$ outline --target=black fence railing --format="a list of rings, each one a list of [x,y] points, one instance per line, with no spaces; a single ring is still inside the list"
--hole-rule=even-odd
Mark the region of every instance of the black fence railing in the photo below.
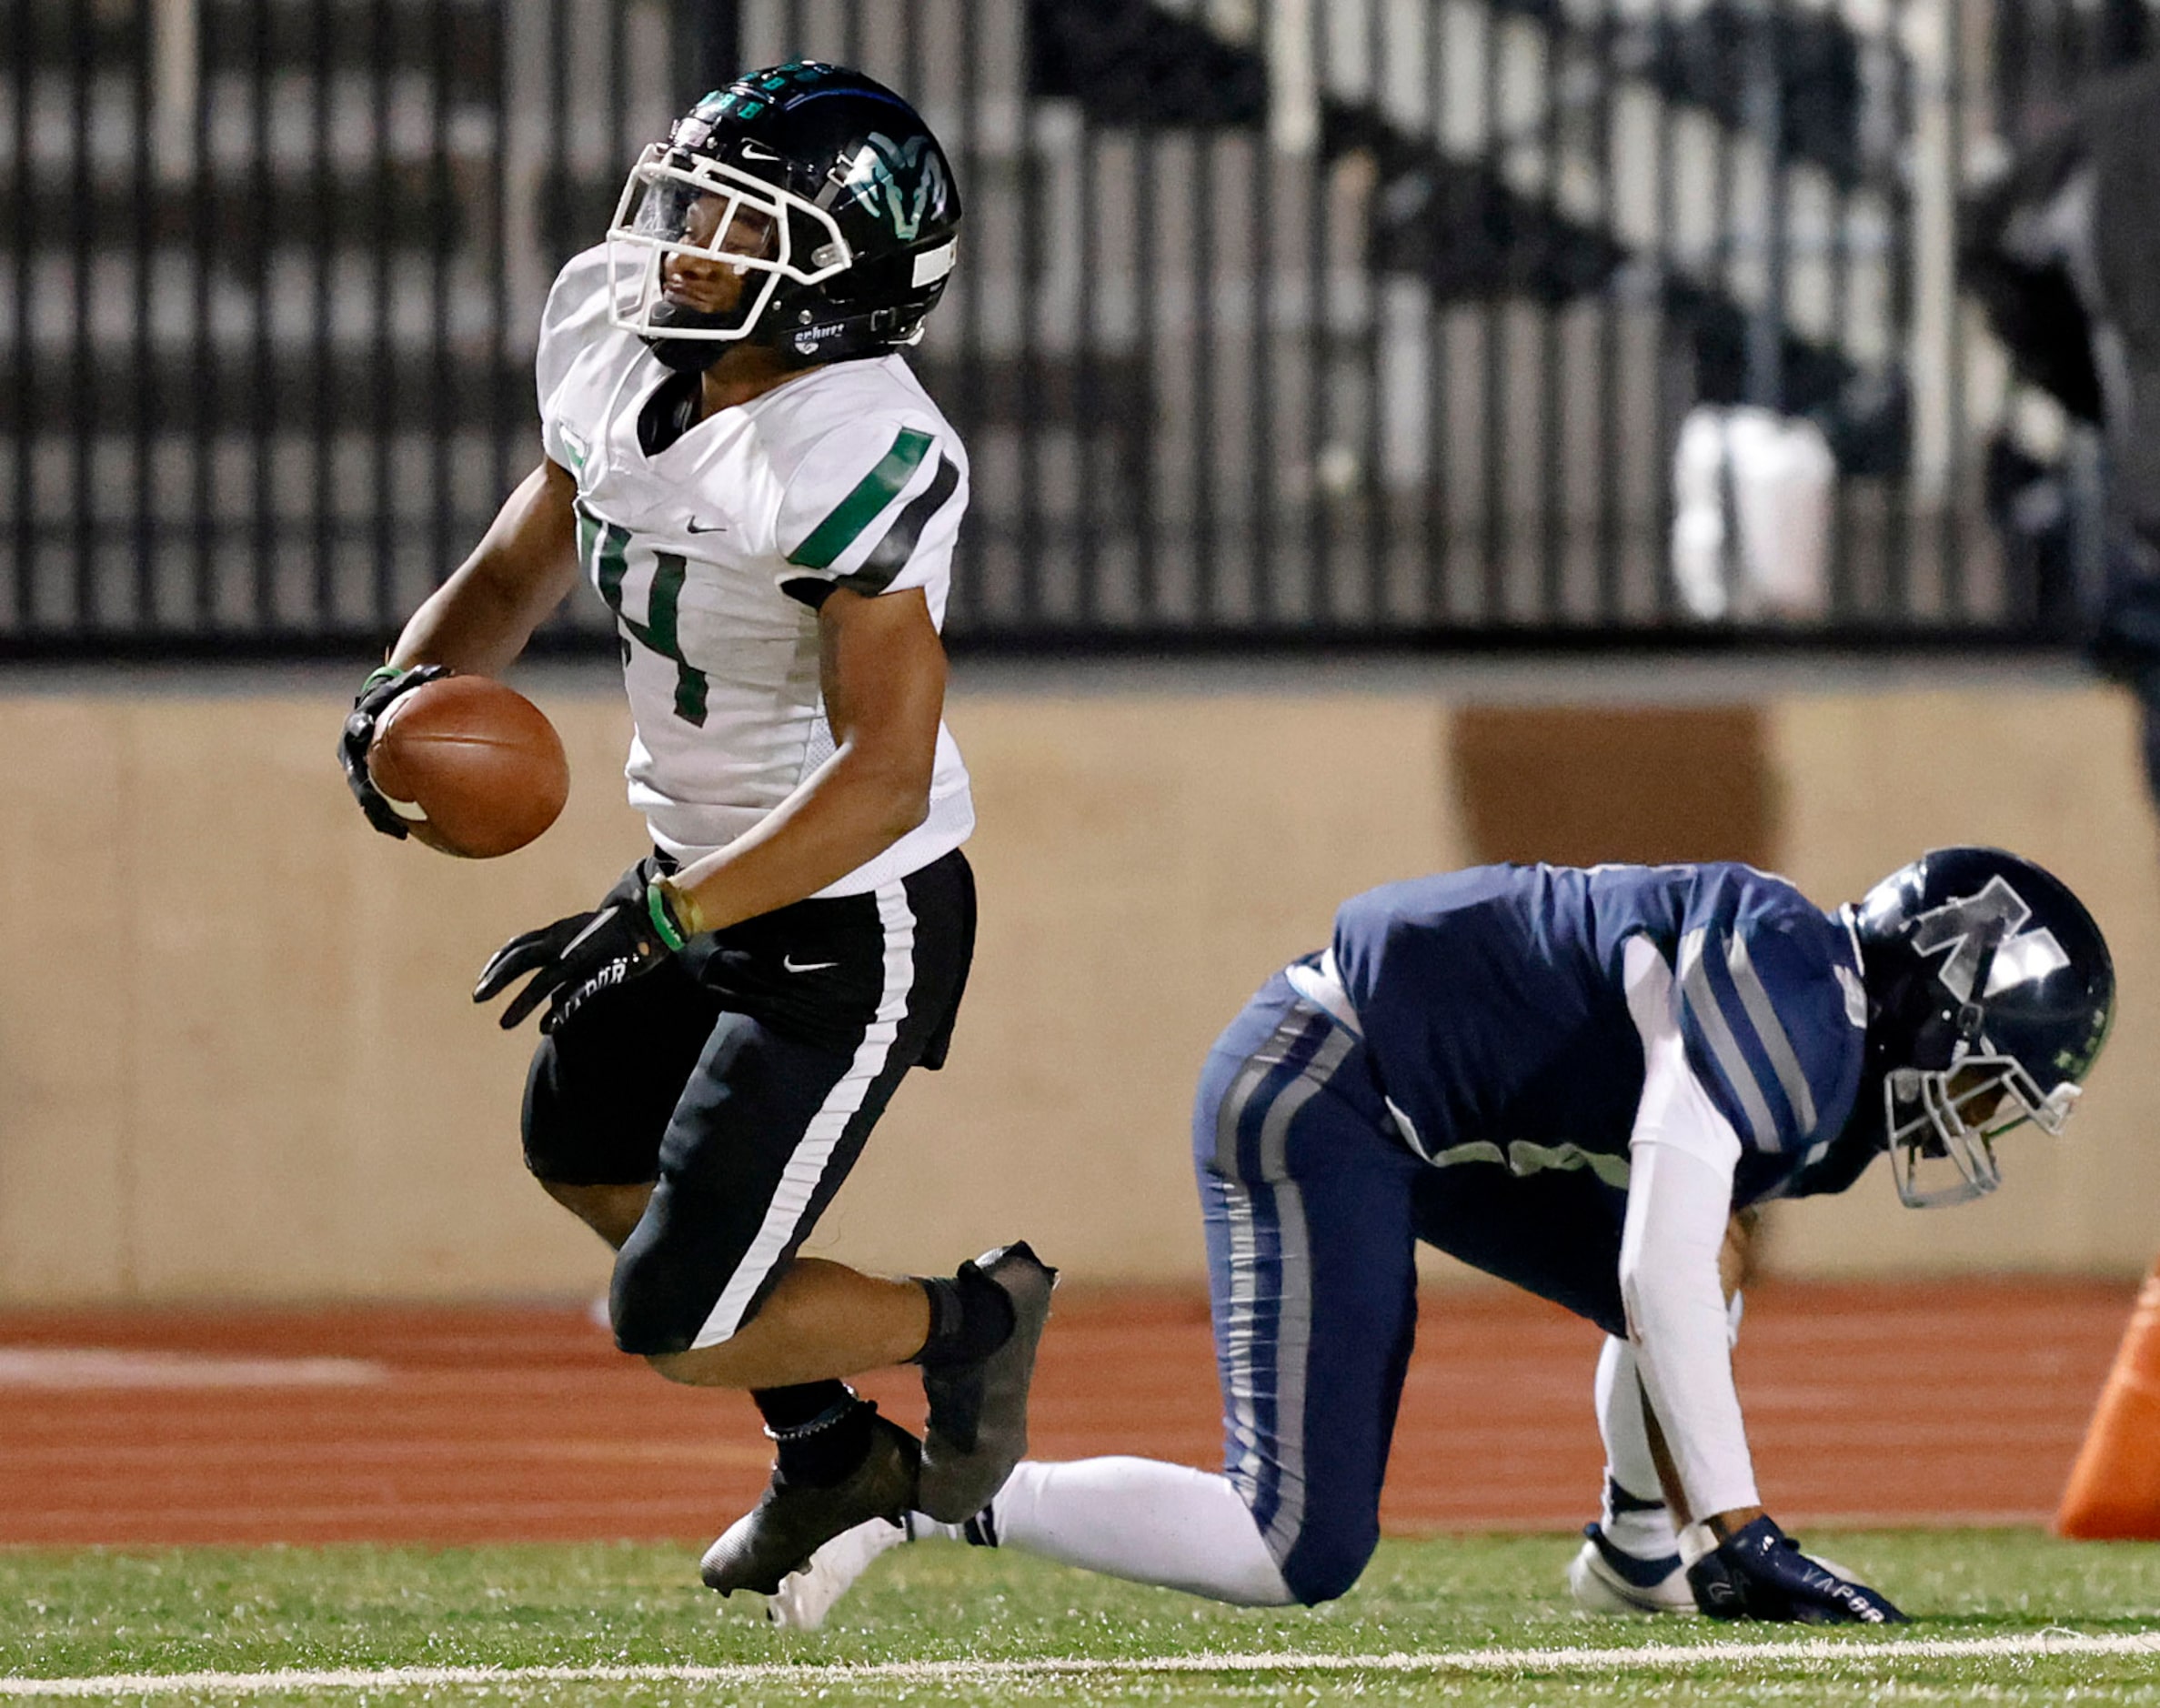
[[[980,645],[1234,645],[1251,638],[1429,642],[1778,631],[1894,638],[2031,636],[2048,599],[1999,549],[1980,507],[1980,446],[2014,395],[1999,359],[1954,290],[1955,201],[1977,152],[2039,124],[2094,67],[2145,51],[2144,0],[0,0],[0,647],[12,655],[355,649],[377,643],[466,550],[537,449],[529,373],[534,323],[552,268],[600,234],[629,158],[697,92],[738,66],[807,54],[854,62],[912,94],[953,153],[969,208],[962,266],[918,364],[972,447],[976,498],[949,618],[953,635]],[[1675,450],[1702,406],[1760,406],[1803,431],[1833,477],[1789,491],[1822,540],[1764,599],[1745,598],[1729,467],[1709,590],[1675,574]],[[557,625],[561,644],[604,644],[606,612],[582,599]]]

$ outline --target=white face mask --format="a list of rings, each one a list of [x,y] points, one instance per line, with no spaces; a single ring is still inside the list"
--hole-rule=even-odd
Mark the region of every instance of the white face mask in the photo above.
[[[832,216],[807,200],[717,160],[654,143],[644,151],[629,176],[607,236],[610,324],[643,337],[722,342],[744,339],[757,328],[782,280],[808,286],[824,282],[852,266],[854,256]],[[744,283],[731,307],[718,315],[686,314],[667,295],[666,271],[672,256],[721,263]]]
[[[1894,1179],[1901,1201],[1912,1208],[1934,1208],[1970,1201],[1994,1191],[2001,1180],[1993,1148],[1994,1139],[2030,1120],[2053,1136],[2063,1133],[2081,1089],[2067,1080],[2043,1095],[2030,1074],[2012,1057],[1984,1052],[1984,1044],[1943,1070],[1894,1069],[1884,1082],[1885,1120]]]

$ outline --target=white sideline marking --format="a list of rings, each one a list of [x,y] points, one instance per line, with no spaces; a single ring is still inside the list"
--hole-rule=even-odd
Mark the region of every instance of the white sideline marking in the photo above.
[[[103,1697],[316,1691],[374,1691],[469,1686],[495,1688],[523,1683],[673,1683],[724,1686],[886,1681],[912,1683],[990,1683],[1053,1677],[1282,1673],[1483,1673],[1635,1671],[1713,1663],[1821,1668],[1861,1662],[1967,1659],[2057,1654],[2095,1656],[2160,1653],[2160,1633],[2096,1635],[2047,1630],[2028,1635],[1990,1638],[1843,1641],[1818,1638],[1781,1643],[1651,1643],[1609,1648],[1492,1649],[1360,1655],[1289,1653],[1202,1653],[1129,1660],[1047,1657],[993,1661],[903,1662],[863,1664],[774,1663],[485,1667],[417,1667],[228,1673],[139,1674],[52,1679],[0,1678],[0,1696]]]
[[[0,1347],[0,1388],[44,1390],[110,1390],[366,1386],[387,1381],[390,1371],[378,1362],[344,1358],[240,1358],[186,1352],[106,1349]]]

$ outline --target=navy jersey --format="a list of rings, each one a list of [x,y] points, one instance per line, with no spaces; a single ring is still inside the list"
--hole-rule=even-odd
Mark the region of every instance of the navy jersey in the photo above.
[[[1333,959],[1399,1133],[1413,1150],[1434,1165],[1499,1164],[1521,1175],[1549,1168],[1586,1168],[1615,1190],[1626,1187],[1630,1140],[1645,1076],[1643,1043],[1629,1008],[1623,965],[1630,939],[1646,938],[1671,971],[1672,1000],[1691,1068],[1741,1141],[1734,1204],[1846,1185],[1859,1170],[1832,1148],[1848,1127],[1861,1078],[1865,1013],[1856,949],[1843,920],[1818,909],[1785,881],[1740,864],[1646,867],[1487,866],[1390,885],[1350,899],[1336,914]]]

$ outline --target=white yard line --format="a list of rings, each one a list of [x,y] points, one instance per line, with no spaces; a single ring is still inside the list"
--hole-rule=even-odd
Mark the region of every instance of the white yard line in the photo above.
[[[1638,1672],[1710,1663],[1821,1670],[1860,1663],[2059,1655],[2160,1655],[2160,1633],[2093,1635],[2049,1631],[2017,1636],[1965,1639],[1670,1643],[1602,1648],[1502,1649],[1358,1655],[1294,1653],[1201,1653],[1127,1660],[1052,1657],[996,1661],[927,1661],[859,1664],[777,1663],[487,1667],[412,1667],[233,1673],[139,1674],[52,1679],[0,1678],[0,1697],[89,1698],[418,1689],[570,1683],[649,1683],[711,1685],[998,1683],[1062,1677],[1301,1673],[1419,1674]]]

